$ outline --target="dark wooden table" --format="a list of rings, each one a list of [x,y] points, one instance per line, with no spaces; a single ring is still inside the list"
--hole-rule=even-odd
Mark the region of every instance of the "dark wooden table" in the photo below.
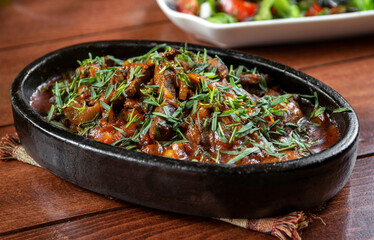
[[[9,239],[105,239],[109,238],[126,239],[273,239],[273,237],[243,229],[211,219],[169,213],[134,205],[121,201],[113,200],[85,190],[64,181],[42,169],[18,162],[0,162],[0,238]],[[159,9],[155,1],[115,0],[106,1],[98,0],[83,1],[63,0],[46,1],[38,0],[0,0],[0,124],[0,136],[14,132],[9,92],[12,81],[20,70],[33,60],[53,50],[76,43],[98,40],[121,39],[150,39],[202,43],[175,27]],[[316,77],[336,90],[350,102],[359,116],[361,127],[358,159],[352,175],[346,186],[328,204],[326,209],[320,214],[326,225],[318,221],[313,222],[302,234],[303,239],[374,239],[374,77],[374,34],[344,39],[274,46],[241,48],[237,50],[251,53],[283,63]]]

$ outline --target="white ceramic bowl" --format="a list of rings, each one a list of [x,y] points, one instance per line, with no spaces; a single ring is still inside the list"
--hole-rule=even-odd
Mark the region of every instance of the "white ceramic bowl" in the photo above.
[[[350,36],[374,32],[374,10],[368,11],[340,14],[325,16],[321,16],[287,19],[281,19],[261,21],[243,22],[227,24],[218,24],[209,22],[199,17],[175,11],[167,5],[174,0],[157,0],[158,5],[173,23],[183,30],[194,35],[197,39],[215,44],[221,47],[234,47],[275,44],[279,43],[307,41]]]

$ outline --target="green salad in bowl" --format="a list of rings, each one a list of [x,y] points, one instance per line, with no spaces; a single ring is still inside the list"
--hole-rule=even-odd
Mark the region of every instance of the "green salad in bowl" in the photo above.
[[[374,10],[374,0],[175,0],[173,8],[177,11],[201,17],[213,23],[231,23],[249,21],[254,21],[287,18],[296,18],[303,17],[327,15],[361,11]]]

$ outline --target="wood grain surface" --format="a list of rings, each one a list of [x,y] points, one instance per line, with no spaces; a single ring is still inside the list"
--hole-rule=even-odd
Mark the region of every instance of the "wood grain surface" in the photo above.
[[[212,219],[169,213],[134,205],[87,191],[62,180],[43,169],[14,161],[0,162],[0,239],[251,239],[275,239],[267,235],[243,229]],[[0,0],[0,84],[0,136],[15,132],[12,115],[9,90],[13,80],[27,64],[49,52],[70,45],[90,41],[120,39],[145,39],[196,43],[208,45],[183,32],[171,23],[161,11],[154,0],[135,1],[131,0],[88,1],[58,0],[51,1],[43,0]],[[374,239],[374,59],[374,34],[363,36],[354,36],[350,38],[301,43],[241,48],[235,49],[271,59],[303,71],[332,87],[348,100],[359,116],[360,128],[359,154],[355,168],[346,186],[327,204],[325,209],[319,214],[323,221],[316,220],[306,229],[302,231],[302,239]]]

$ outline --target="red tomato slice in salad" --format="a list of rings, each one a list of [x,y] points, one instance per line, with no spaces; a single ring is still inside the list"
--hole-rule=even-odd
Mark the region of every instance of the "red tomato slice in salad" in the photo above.
[[[305,14],[305,16],[315,16],[322,11],[323,11],[323,8],[317,4],[315,2],[308,10]]]
[[[236,17],[238,21],[245,21],[247,18],[252,17],[255,15],[258,9],[258,5],[254,3],[246,1],[240,0],[220,0],[220,5],[223,11]]]
[[[177,7],[177,11],[189,14],[196,15],[198,14],[199,9],[198,0],[177,0],[175,3]]]

